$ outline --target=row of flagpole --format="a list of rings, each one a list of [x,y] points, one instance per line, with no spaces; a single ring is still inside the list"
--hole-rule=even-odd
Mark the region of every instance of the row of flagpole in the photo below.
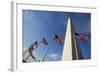
[[[49,51],[51,46],[52,46],[53,41],[54,41],[58,42],[56,43],[60,45],[63,43],[63,39],[60,37],[62,36],[56,35],[55,35],[53,40],[52,38],[52,40],[49,44],[49,46],[48,43],[48,42],[45,38],[41,39],[43,40],[36,44],[39,45],[41,43],[42,43],[46,45],[48,45],[47,50],[46,48],[46,53],[45,53],[43,58],[42,61],[42,62],[45,61],[47,55]],[[33,52],[35,48],[34,49],[34,44],[33,42],[27,50],[26,49],[25,52],[23,54],[27,52],[28,51],[29,54],[25,60],[23,60],[23,62],[27,62],[25,61],[31,56],[32,58],[32,55],[35,60],[35,58],[32,54],[32,52]],[[31,46],[32,46],[32,47],[31,48]],[[36,46],[36,48],[37,48],[37,47]],[[31,51],[30,52],[30,50],[31,50]],[[30,55],[30,53],[31,53],[31,54]]]
[[[35,59],[34,55],[33,57],[32,57],[30,53],[29,52],[29,48],[27,49],[23,52],[23,57],[26,53],[27,54],[29,55],[25,58],[27,59],[23,59],[23,62],[26,62],[29,57],[31,56],[31,57]],[[42,42],[40,41],[38,44],[40,44]],[[30,44],[33,45],[35,43]],[[35,49],[35,48],[34,47],[34,49]]]
[[[52,46],[53,41],[57,41],[55,42],[59,45],[62,45],[63,44],[63,40],[61,36],[57,35],[56,36],[55,34],[54,39],[52,39],[49,45],[43,58],[42,62],[44,62],[44,60],[45,60],[47,55],[49,51],[51,46]]]

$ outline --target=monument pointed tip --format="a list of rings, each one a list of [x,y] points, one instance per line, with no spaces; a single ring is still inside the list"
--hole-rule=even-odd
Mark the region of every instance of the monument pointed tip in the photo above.
[[[68,20],[71,20],[71,17],[68,17]]]

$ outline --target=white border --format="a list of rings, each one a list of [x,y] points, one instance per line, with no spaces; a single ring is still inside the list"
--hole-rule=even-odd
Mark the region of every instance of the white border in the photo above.
[[[24,63],[23,65],[22,60],[22,9],[37,10],[53,11],[71,12],[78,12],[87,13],[91,13],[91,29],[93,29],[96,23],[96,9],[92,7],[90,8],[86,7],[88,8],[84,7],[79,7],[75,6],[77,7],[70,6],[54,5],[44,5],[40,4],[26,3],[21,3],[17,2],[17,3],[15,2],[13,6],[14,6],[14,19],[13,32],[14,30],[13,35],[14,35],[13,38],[13,52],[12,50],[13,55],[12,66],[12,70],[17,71],[22,71],[22,70],[24,71],[27,70],[25,71],[29,70],[27,71],[38,69],[36,70],[41,69],[49,69],[60,68],[73,67],[74,65],[74,67],[78,66],[76,67],[85,66],[96,65],[96,49],[94,45],[95,40],[94,33],[92,33],[96,31],[95,30],[91,30],[92,34],[91,32],[91,35],[92,36],[91,43],[92,41],[91,46],[92,47],[91,50],[92,55],[91,53],[92,59],[90,60],[74,61],[66,61],[56,62],[52,62],[36,63]]]
[[[52,5],[65,6],[70,6],[81,7],[79,6],[84,7],[94,7],[92,8],[96,7],[98,2],[95,0],[90,1],[92,0],[17,0],[17,3],[24,3],[28,4],[26,3],[31,4],[37,4],[48,5]]]

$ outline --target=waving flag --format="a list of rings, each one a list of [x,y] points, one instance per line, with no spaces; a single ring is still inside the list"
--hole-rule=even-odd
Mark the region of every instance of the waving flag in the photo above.
[[[56,35],[55,35],[54,39],[57,43],[61,45],[62,43],[63,45],[63,40],[60,36]]]
[[[42,42],[43,44],[48,45],[48,41],[44,38],[43,37]]]
[[[86,35],[75,33],[75,35],[76,39],[83,40],[87,40],[88,38],[88,36]]]
[[[24,57],[22,61],[24,62],[22,63],[26,63],[27,61],[30,57],[35,60],[35,58],[33,54],[32,54],[34,50],[38,47],[38,44],[36,40],[35,42],[30,45],[29,47],[23,54]]]
[[[37,41],[35,42],[31,45],[30,46],[28,50],[29,50],[29,53],[32,53],[33,50],[38,47],[38,45]]]

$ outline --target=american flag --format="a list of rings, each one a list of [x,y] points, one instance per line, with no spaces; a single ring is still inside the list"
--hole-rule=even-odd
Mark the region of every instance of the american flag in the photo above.
[[[87,40],[88,39],[88,35],[81,34],[75,33],[75,35],[76,39],[83,40]]]
[[[59,45],[63,44],[63,38],[62,40],[61,36],[57,35],[55,35],[54,39]]]
[[[43,44],[48,45],[48,41],[44,38],[43,37],[42,42]]]

